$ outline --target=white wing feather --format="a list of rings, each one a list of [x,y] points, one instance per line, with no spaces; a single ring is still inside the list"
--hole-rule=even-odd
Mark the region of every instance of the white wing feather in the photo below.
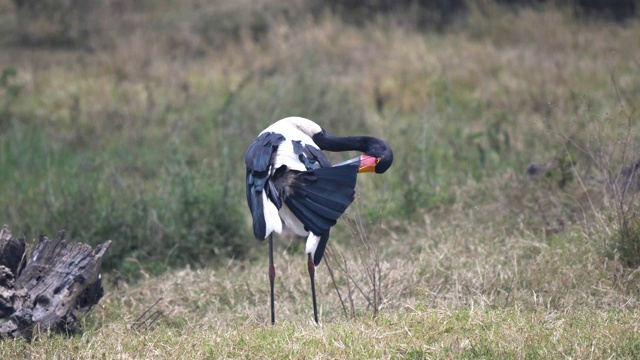
[[[277,207],[267,198],[266,192],[262,192],[264,209],[263,213],[265,220],[266,228],[266,232],[265,239],[273,231],[279,234],[282,232],[282,221],[279,216]]]

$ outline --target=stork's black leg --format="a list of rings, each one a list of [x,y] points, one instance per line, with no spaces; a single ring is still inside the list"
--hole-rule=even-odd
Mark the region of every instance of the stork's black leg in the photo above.
[[[274,291],[275,269],[273,257],[273,234],[270,234],[269,239],[269,270],[270,292],[271,319],[272,325],[276,324],[275,323],[275,314],[274,295]]]
[[[308,270],[310,277],[311,283],[312,301],[313,303],[314,319],[317,325],[318,323],[317,305],[316,301],[315,286],[314,278],[315,272],[315,265],[314,265],[311,253],[309,253],[308,256]]]

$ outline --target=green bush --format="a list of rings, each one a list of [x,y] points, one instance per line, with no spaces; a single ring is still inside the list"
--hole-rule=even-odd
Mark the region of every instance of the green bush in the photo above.
[[[3,200],[3,222],[10,224],[15,233],[34,239],[43,234],[51,237],[60,229],[66,229],[69,239],[94,244],[109,240],[113,242],[104,265],[106,270],[118,269],[126,273],[131,270],[138,270],[141,263],[146,271],[187,264],[203,264],[218,256],[242,256],[251,243],[245,240],[242,214],[237,203],[225,189],[225,181],[215,168],[187,162],[188,154],[181,154],[174,144],[148,144],[165,161],[159,162],[143,154],[144,150],[133,146],[123,150],[130,159],[122,159],[123,152],[116,149],[98,150],[62,147],[52,142],[41,128],[23,125],[16,122],[0,135],[0,167],[3,171],[0,177],[0,195]]]

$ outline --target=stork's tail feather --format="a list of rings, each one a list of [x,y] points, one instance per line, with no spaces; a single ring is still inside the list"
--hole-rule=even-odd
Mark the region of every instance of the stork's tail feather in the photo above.
[[[321,168],[297,173],[293,180],[289,185],[289,194],[285,197],[285,202],[294,215],[301,221],[307,230],[320,235],[327,233],[332,226],[336,224],[336,220],[341,216],[354,199],[358,166],[348,166]]]
[[[326,232],[326,233],[320,236],[320,241],[319,239],[318,245],[313,254],[313,261],[315,266],[318,266],[322,260],[329,237],[329,232]]]

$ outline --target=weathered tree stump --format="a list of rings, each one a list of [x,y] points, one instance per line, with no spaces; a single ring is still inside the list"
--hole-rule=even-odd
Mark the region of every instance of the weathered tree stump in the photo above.
[[[102,261],[111,241],[98,245],[94,250],[87,244],[68,242],[64,239],[64,231],[60,231],[53,240],[42,236],[32,251],[30,257],[26,258],[24,239],[12,239],[9,229],[6,225],[0,230],[0,339],[5,337],[14,338],[19,337],[30,338],[36,325],[41,330],[50,330],[71,334],[77,332],[76,315],[78,310],[85,312],[98,302],[103,295],[100,271]]]

